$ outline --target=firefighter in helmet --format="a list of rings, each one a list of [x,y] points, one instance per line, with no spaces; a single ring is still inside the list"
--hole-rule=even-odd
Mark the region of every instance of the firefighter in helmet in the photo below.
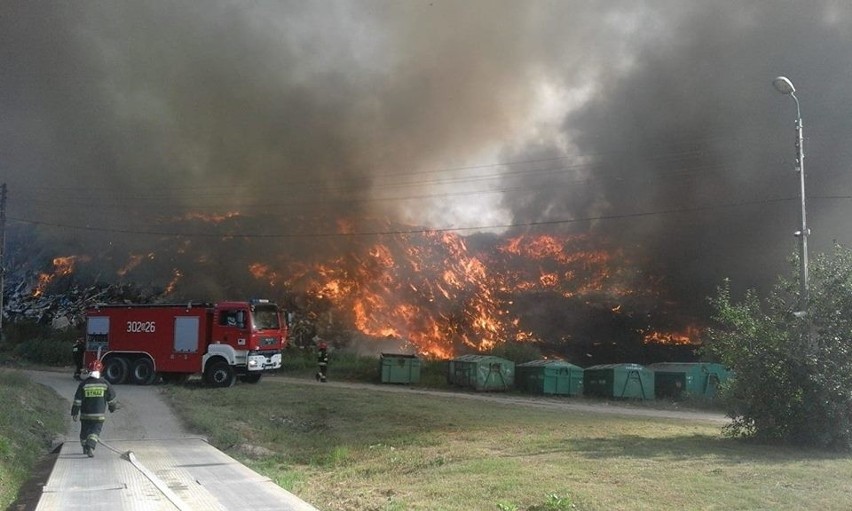
[[[73,344],[72,353],[73,357],[75,366],[74,379],[79,380],[81,379],[81,375],[84,364],[85,344],[85,340],[82,338],[77,338],[74,345]]]
[[[103,366],[100,360],[94,360],[88,366],[89,376],[80,383],[75,394],[71,410],[72,420],[77,421],[79,415],[81,425],[80,438],[84,453],[89,457],[93,457],[105,419],[105,413],[107,409],[112,413],[119,407],[114,390],[108,382],[100,377]]]
[[[316,380],[320,382],[327,382],[328,352],[328,347],[325,342],[320,340],[318,344],[318,371],[316,375]]]

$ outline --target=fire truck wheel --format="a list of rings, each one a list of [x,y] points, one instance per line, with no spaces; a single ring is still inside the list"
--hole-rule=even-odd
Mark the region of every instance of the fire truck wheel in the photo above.
[[[240,377],[240,381],[245,383],[254,384],[258,383],[260,380],[262,375],[259,373],[255,373],[257,374],[249,374],[243,375]]]
[[[128,366],[128,362],[125,358],[113,356],[104,361],[103,377],[111,384],[120,384],[124,383],[128,375],[129,370]]]
[[[224,360],[218,360],[211,363],[205,372],[205,379],[208,384],[215,387],[230,387],[234,385],[236,378],[233,368]]]
[[[133,364],[130,375],[131,380],[134,384],[141,385],[151,385],[156,380],[156,374],[153,363],[147,356],[136,360]]]

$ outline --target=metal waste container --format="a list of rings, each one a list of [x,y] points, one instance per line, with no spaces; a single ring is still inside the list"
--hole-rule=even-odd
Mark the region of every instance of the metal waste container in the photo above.
[[[515,365],[512,361],[493,356],[475,355],[464,355],[451,360],[448,367],[448,383],[464,387],[469,387],[479,391],[505,391],[510,389],[514,384]]]
[[[686,363],[667,362],[651,364],[647,367],[654,371],[655,395],[673,398],[699,398],[712,399],[717,395],[720,385],[729,378],[730,372],[723,364],[706,362]]]
[[[382,353],[380,357],[380,367],[381,383],[392,383],[413,384],[420,382],[421,361],[416,355],[387,353]]]
[[[517,387],[526,392],[538,394],[575,396],[583,394],[583,376],[584,370],[580,367],[561,360],[536,360],[517,365],[515,378]]]
[[[654,399],[654,372],[644,366],[637,364],[607,364],[589,367],[584,370],[584,391],[585,395],[617,398]]]

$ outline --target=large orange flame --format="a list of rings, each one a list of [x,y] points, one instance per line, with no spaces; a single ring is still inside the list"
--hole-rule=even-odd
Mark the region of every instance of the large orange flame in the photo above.
[[[531,292],[554,293],[562,297],[608,296],[614,301],[632,293],[622,252],[587,248],[594,245],[588,236],[524,235],[508,239],[497,246],[497,252],[470,251],[465,239],[453,232],[428,232],[417,235],[405,234],[367,244],[331,259],[286,264],[279,272],[260,262],[250,265],[249,270],[255,278],[322,300],[340,315],[346,316],[358,331],[368,336],[399,339],[416,348],[421,354],[444,357],[461,350],[486,351],[508,340],[531,340],[534,336],[520,327],[523,321],[512,312],[513,298],[519,293]],[[351,222],[339,221],[338,230],[349,233],[354,227]]]
[[[527,234],[510,237],[463,237],[452,232],[429,231],[391,235],[305,238],[280,251],[241,251],[242,244],[229,246],[233,260],[220,261],[214,249],[206,250],[203,241],[181,238],[169,240],[170,256],[155,256],[155,252],[132,254],[116,275],[128,279],[154,259],[168,260],[172,270],[165,295],[193,286],[190,264],[200,268],[237,263],[261,284],[285,293],[285,301],[305,312],[305,324],[321,333],[355,331],[377,341],[387,339],[425,355],[445,358],[463,352],[485,352],[508,341],[534,341],[559,342],[572,337],[574,321],[563,321],[547,332],[535,326],[550,314],[560,314],[556,307],[568,304],[568,314],[588,311],[591,303],[623,320],[629,335],[646,343],[698,344],[701,331],[696,327],[656,331],[630,323],[638,304],[663,303],[660,282],[644,274],[625,248],[613,248],[589,235]],[[34,295],[39,296],[55,278],[72,273],[81,256],[69,256],[54,259],[54,272],[41,274]],[[364,229],[364,224],[342,219],[335,223],[337,232],[352,234]],[[195,217],[210,222],[224,221],[227,217]],[[369,228],[379,231],[391,224],[385,222]],[[260,253],[277,255],[252,262]],[[222,289],[240,289],[241,284],[231,284]],[[577,336],[578,342],[596,341]]]
[[[54,268],[53,273],[41,273],[38,277],[38,282],[32,296],[37,297],[43,295],[48,285],[58,278],[70,275],[75,271],[76,264],[80,261],[85,262],[91,259],[87,256],[81,256],[74,255],[54,258],[52,262]]]

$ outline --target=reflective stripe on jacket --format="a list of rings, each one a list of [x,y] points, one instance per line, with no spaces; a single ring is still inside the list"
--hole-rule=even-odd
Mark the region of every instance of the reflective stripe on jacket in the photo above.
[[[97,421],[101,422],[105,420],[105,412],[107,408],[114,409],[116,402],[116,395],[110,384],[105,380],[98,378],[88,378],[79,384],[74,399],[71,411],[71,416],[79,414],[81,420]]]

